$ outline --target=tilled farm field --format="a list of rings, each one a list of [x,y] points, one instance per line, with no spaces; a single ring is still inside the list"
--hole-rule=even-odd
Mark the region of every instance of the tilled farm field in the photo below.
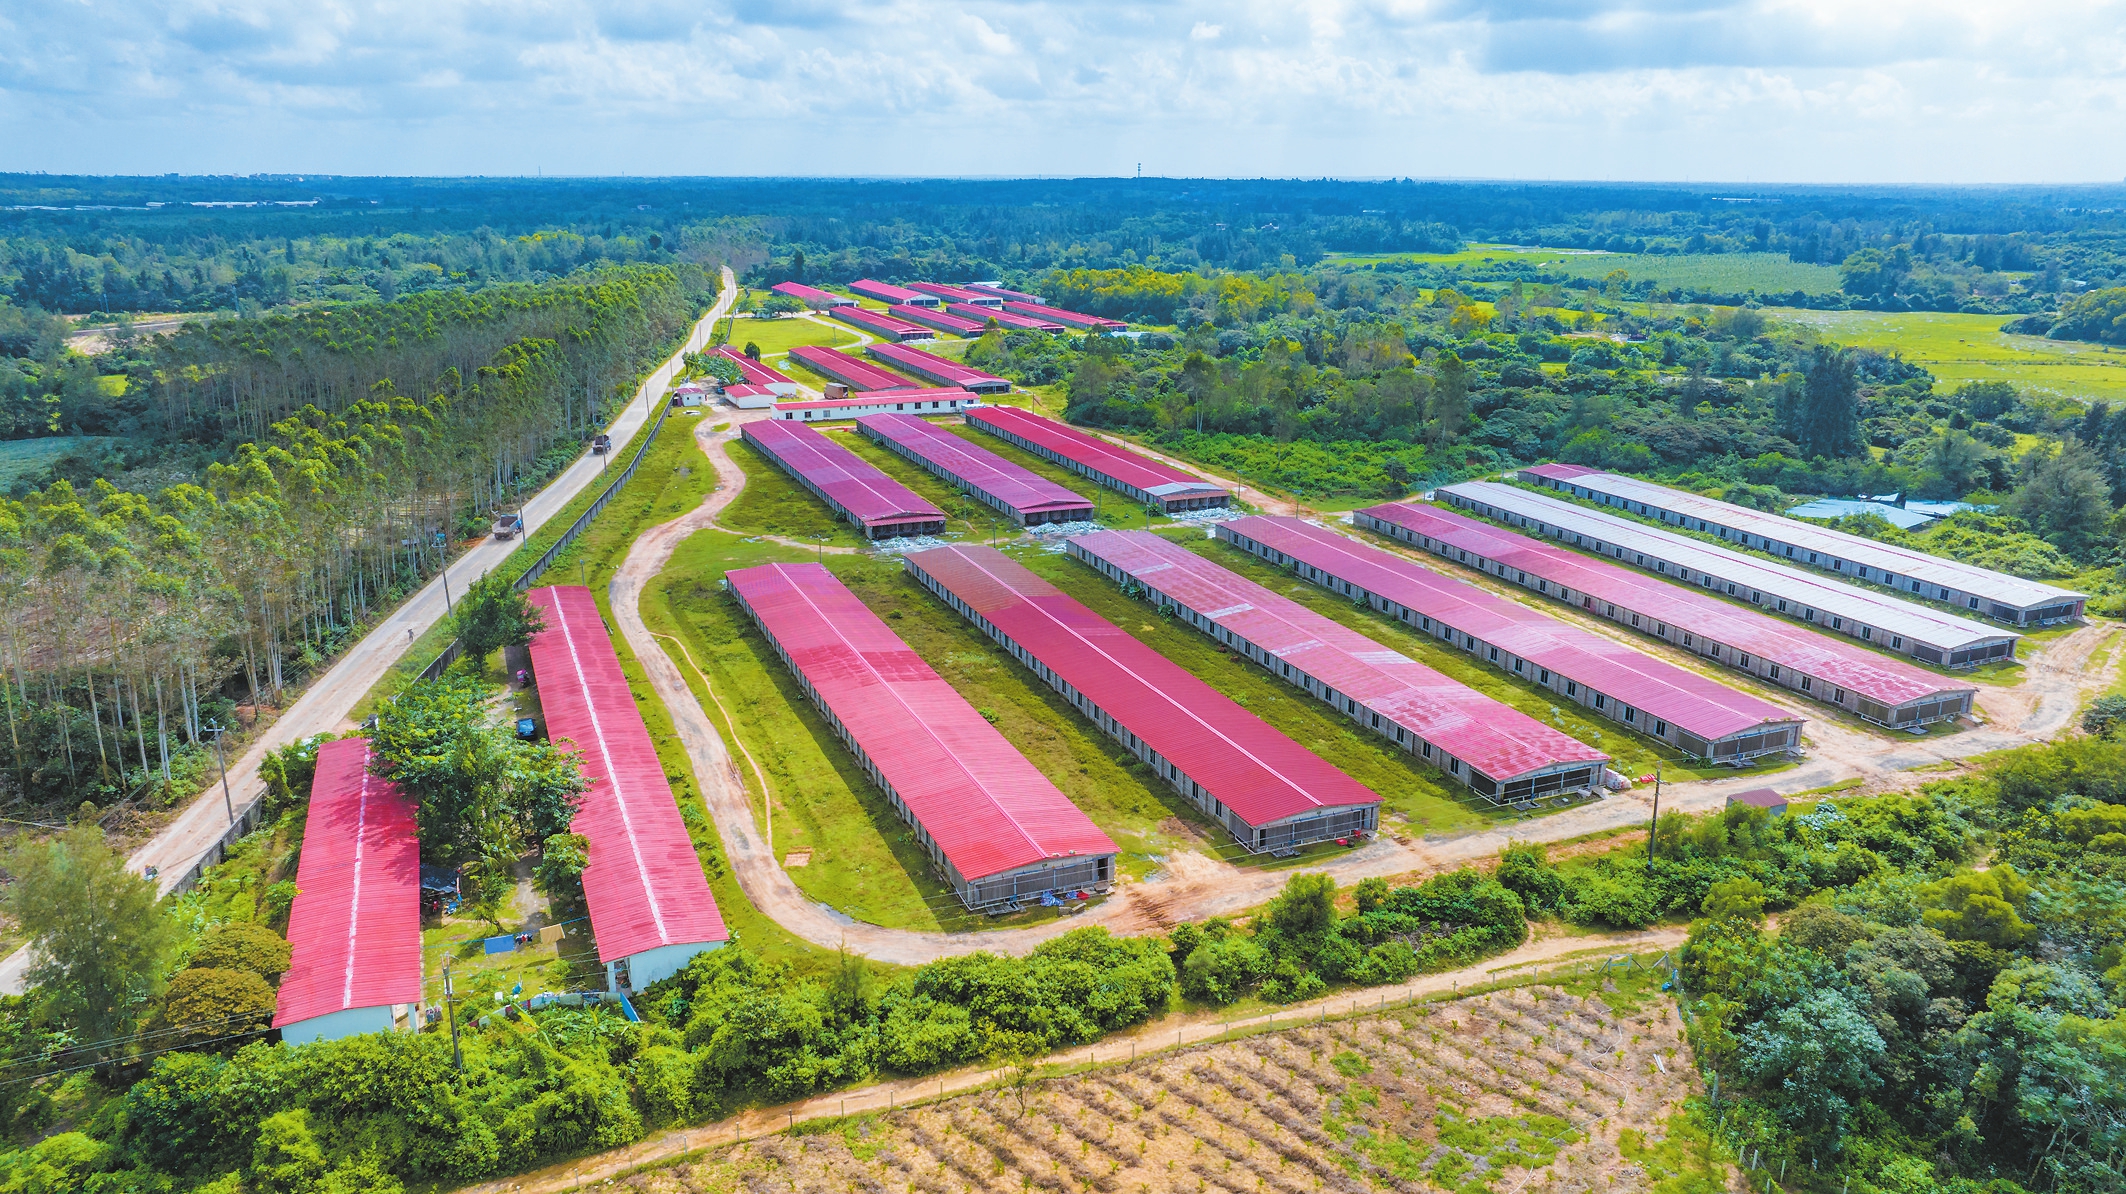
[[[1682,1100],[1695,1090],[1674,1007],[1662,999],[1619,1014],[1598,998],[1535,986],[1378,1016],[1291,1029],[1056,1078],[750,1141],[673,1167],[623,1178],[619,1185],[657,1194],[814,1191],[927,1194],[1025,1190],[1226,1194],[1301,1194],[1385,1190],[1496,1194],[1722,1190],[1727,1172],[1696,1140],[1668,1137]]]

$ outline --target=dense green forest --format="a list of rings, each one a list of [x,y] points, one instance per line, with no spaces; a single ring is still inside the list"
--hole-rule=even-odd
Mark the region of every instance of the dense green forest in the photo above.
[[[716,283],[694,265],[589,268],[556,280],[200,323],[91,363],[69,354],[32,363],[61,378],[59,397],[16,391],[5,399],[18,417],[37,418],[41,401],[68,415],[73,385],[98,395],[69,427],[114,437],[104,451],[61,464],[60,476],[0,500],[0,614],[6,621],[0,792],[54,812],[188,794],[205,766],[202,743],[213,727],[238,728],[237,705],[278,704],[285,689],[348,643],[367,618],[436,572],[455,542],[485,530],[485,513],[557,472],[690,325]]]

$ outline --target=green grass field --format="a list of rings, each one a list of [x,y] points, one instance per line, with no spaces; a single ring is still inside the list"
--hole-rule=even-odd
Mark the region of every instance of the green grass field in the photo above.
[[[1632,282],[1653,281],[1657,287],[1735,293],[1789,294],[1797,290],[1810,294],[1836,292],[1842,279],[1836,267],[1792,262],[1784,254],[1764,253],[1659,255],[1538,249],[1527,251],[1495,246],[1470,248],[1454,254],[1397,254],[1329,255],[1334,264],[1359,265],[1397,261],[1455,266],[1474,271],[1490,263],[1520,263],[1538,267],[1549,273],[1579,279],[1602,279],[1615,270],[1625,270]]]
[[[810,345],[849,349],[863,342],[855,330],[844,325],[798,317],[772,319],[741,318],[732,321],[729,343],[742,350],[748,343],[759,345],[763,358],[779,357],[798,345]]]
[[[1998,330],[2011,316],[1946,313],[1831,312],[1769,307],[1767,316],[1814,329],[1823,338],[1848,345],[1898,353],[1933,372],[1942,388],[1972,381],[2004,381],[2025,389],[2087,401],[2126,399],[2126,353],[2106,346],[2004,334]]]
[[[31,439],[0,441],[0,490],[9,489],[19,480],[38,481],[54,462],[75,449],[91,448],[109,437],[85,436],[54,436]]]

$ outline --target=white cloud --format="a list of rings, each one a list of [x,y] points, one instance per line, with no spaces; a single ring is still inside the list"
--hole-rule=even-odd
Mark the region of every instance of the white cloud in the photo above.
[[[96,171],[572,172],[909,174],[1124,173],[1139,159],[1154,173],[1942,181],[2117,178],[2126,172],[2126,28],[2120,0],[1306,0],[1111,5],[1095,0],[705,0],[20,0],[0,14],[0,168]]]

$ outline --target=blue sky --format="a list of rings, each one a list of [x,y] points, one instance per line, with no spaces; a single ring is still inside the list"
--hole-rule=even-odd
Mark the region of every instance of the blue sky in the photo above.
[[[1108,4],[1098,0],[695,0],[467,2],[463,0],[15,0],[0,7],[0,170],[114,173],[266,171],[413,174],[1129,174],[1240,176],[1366,176],[1928,182],[2115,181],[2126,175],[2126,3],[1932,0],[1580,0]]]

